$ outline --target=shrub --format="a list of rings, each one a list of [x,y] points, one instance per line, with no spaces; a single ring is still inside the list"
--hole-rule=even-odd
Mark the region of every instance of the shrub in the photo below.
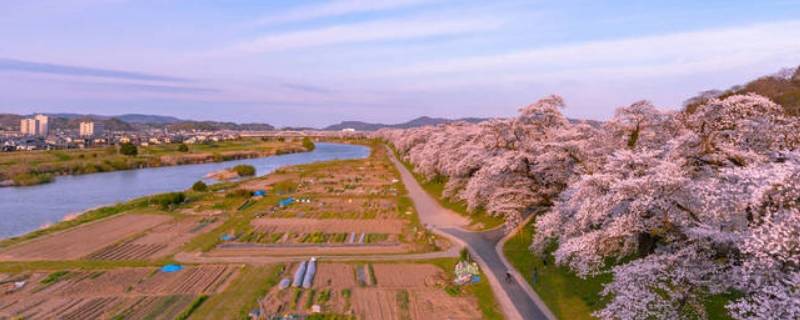
[[[63,271],[58,271],[51,273],[44,279],[39,282],[42,284],[47,285],[52,284],[59,281],[60,280],[70,272],[66,271],[61,270]]]
[[[246,176],[255,176],[256,172],[256,170],[254,166],[250,165],[245,165],[244,164],[240,165],[234,166],[232,170],[236,172],[238,175],[243,177]]]
[[[188,144],[180,143],[177,150],[180,152],[188,152],[189,150]]]
[[[199,192],[204,192],[208,190],[208,186],[202,181],[196,181],[192,186],[192,190]]]
[[[138,149],[136,145],[129,143],[124,143],[120,145],[119,153],[123,155],[130,156],[134,156],[138,155]]]
[[[305,149],[309,151],[313,151],[315,149],[315,145],[312,140],[308,137],[304,137],[302,141],[302,144]]]
[[[159,205],[163,209],[168,209],[176,205],[178,205],[184,202],[186,198],[183,192],[172,192],[171,193],[167,193],[154,196],[151,198],[151,202]]]
[[[242,189],[236,189],[226,193],[225,197],[228,198],[234,198],[249,197],[253,194],[248,190]]]

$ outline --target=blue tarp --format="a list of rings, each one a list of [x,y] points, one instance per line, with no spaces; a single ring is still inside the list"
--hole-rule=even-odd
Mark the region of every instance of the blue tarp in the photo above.
[[[225,234],[221,236],[220,239],[224,241],[229,241],[234,240],[234,238],[233,236],[228,234]]]
[[[160,269],[160,271],[169,273],[174,272],[176,272],[182,270],[183,267],[181,265],[173,264],[169,264],[164,266]]]
[[[480,276],[478,275],[472,275],[471,279],[471,283],[476,283],[480,282]]]
[[[259,190],[255,191],[253,195],[256,196],[266,196],[266,194],[267,194],[265,190]]]
[[[291,204],[295,201],[295,199],[291,197],[287,198],[286,198],[279,201],[278,204],[281,207],[285,207]]]

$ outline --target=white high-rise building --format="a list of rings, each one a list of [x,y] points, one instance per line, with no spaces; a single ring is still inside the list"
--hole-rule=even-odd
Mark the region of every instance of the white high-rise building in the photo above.
[[[102,124],[89,121],[85,121],[80,123],[80,136],[89,137],[103,134],[104,128]]]
[[[48,122],[49,118],[45,115],[39,114],[34,116],[34,118],[38,123],[37,135],[44,136],[46,137],[49,133],[49,126]]]
[[[35,135],[42,136],[46,137],[49,133],[48,117],[44,115],[38,114],[32,118],[22,119],[20,125],[20,132],[25,135]]]
[[[38,122],[34,119],[30,118],[26,119],[22,119],[20,123],[20,132],[24,135],[37,135],[37,134],[39,130]]]

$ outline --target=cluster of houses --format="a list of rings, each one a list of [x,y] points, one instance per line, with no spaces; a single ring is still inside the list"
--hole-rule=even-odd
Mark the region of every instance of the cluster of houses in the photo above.
[[[49,130],[47,116],[37,114],[34,118],[21,120],[20,131],[0,131],[0,151],[5,152],[62,149],[74,149],[131,143],[141,146],[146,146],[175,143],[198,144],[240,139],[238,132],[170,132],[165,129],[156,129],[138,132],[109,132],[99,123],[89,121],[81,122],[78,131]]]

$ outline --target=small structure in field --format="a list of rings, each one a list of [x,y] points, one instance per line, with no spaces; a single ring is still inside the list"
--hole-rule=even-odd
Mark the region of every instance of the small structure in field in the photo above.
[[[469,262],[465,260],[461,260],[455,267],[455,273],[456,277],[454,283],[458,285],[464,285],[470,283],[475,283],[480,281],[480,271],[477,264],[474,262]]]
[[[308,262],[303,282],[303,287],[307,289],[311,288],[316,272],[316,258],[312,257]]]
[[[292,284],[293,287],[299,287],[303,284],[304,278],[306,271],[307,263],[308,262],[304,261],[300,263],[300,264],[294,275],[294,276]]]
[[[184,268],[180,265],[176,264],[168,264],[159,269],[161,272],[170,273],[176,272],[181,270]]]

